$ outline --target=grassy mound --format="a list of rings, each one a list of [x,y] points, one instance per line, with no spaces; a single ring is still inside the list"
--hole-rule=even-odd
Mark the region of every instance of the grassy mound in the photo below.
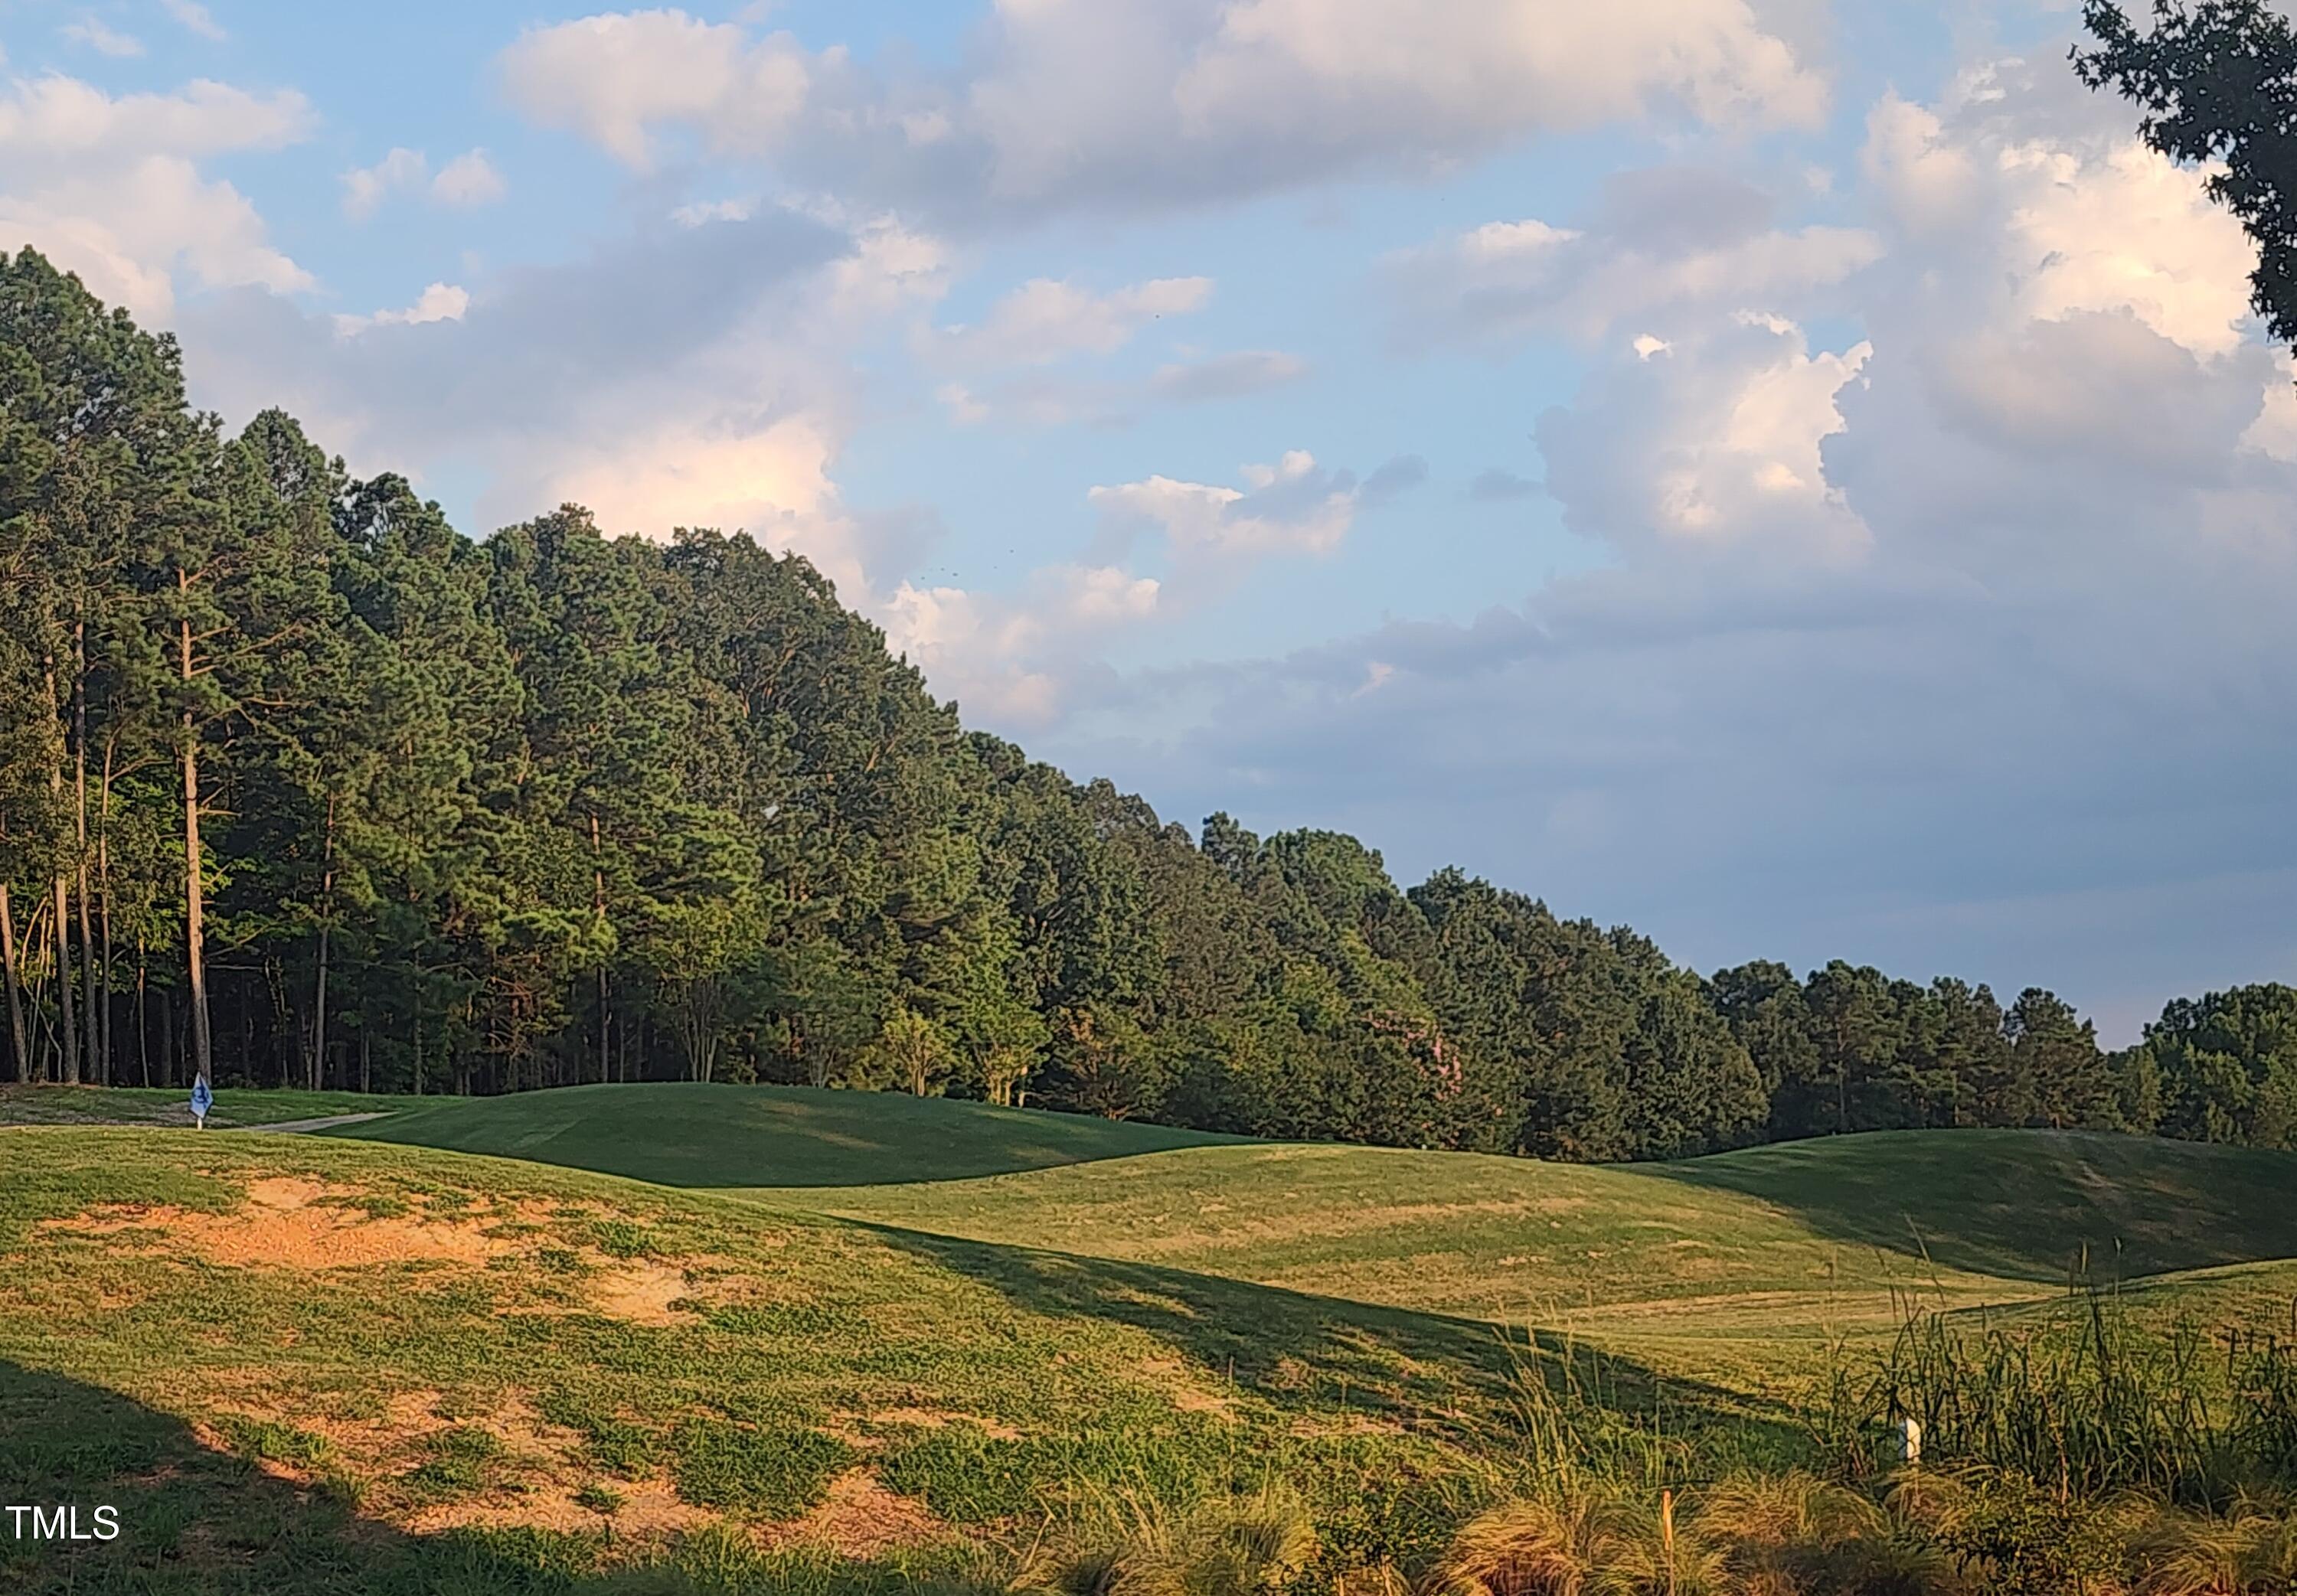
[[[447,1153],[330,1140],[141,1130],[0,1130],[0,1486],[12,1501],[134,1500],[141,1505],[120,1543],[74,1552],[76,1591],[388,1590],[357,1569],[367,1530],[419,1559],[539,1534],[533,1556],[588,1566],[662,1543],[811,1546],[850,1558],[904,1554],[957,1535],[1283,1480],[1334,1513],[1357,1515],[1366,1549],[1405,1550],[1504,1486],[1516,1461],[1508,1354],[1487,1329],[1156,1268],[920,1237],[602,1177]],[[0,1548],[0,1587],[65,1589],[55,1556]]]
[[[570,1088],[486,1098],[386,1099],[398,1111],[386,1119],[340,1129],[342,1136],[521,1158],[685,1188],[842,1186],[877,1181],[964,1179],[1230,1141],[1233,1139],[1161,1127],[974,1103],[797,1088],[644,1083]]]
[[[892,1185],[814,1195],[836,1213],[907,1228],[1186,1268],[1301,1290],[1447,1313],[1574,1329],[1701,1378],[1747,1382],[1801,1363],[1835,1336],[1895,1328],[1911,1298],[1944,1310],[2051,1296],[2085,1262],[2092,1277],[2131,1279],[2297,1255],[2297,1156],[2132,1139],[2031,1132],[1933,1133],[1831,1139],[1673,1164],[1594,1167],[1380,1149],[1256,1146],[1199,1149],[967,1182]]]

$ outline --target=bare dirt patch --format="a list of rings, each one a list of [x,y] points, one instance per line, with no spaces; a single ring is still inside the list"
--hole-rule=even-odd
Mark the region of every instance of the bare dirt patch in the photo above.
[[[495,1493],[485,1498],[427,1507],[392,1519],[397,1526],[416,1534],[433,1534],[450,1529],[536,1527],[573,1534],[610,1525],[621,1537],[655,1537],[686,1532],[717,1521],[717,1515],[681,1501],[665,1481],[631,1483],[617,1480],[611,1488],[620,1501],[609,1511],[602,1511],[576,1500],[577,1488],[556,1482],[523,1491]]]
[[[635,1323],[655,1326],[673,1326],[691,1322],[695,1315],[672,1304],[693,1296],[683,1270],[656,1262],[631,1261],[603,1271],[588,1286],[590,1301],[600,1312]]]
[[[801,1542],[824,1545],[844,1556],[862,1559],[935,1540],[948,1534],[948,1526],[922,1504],[888,1490],[867,1468],[845,1472],[830,1485],[826,1500],[803,1518],[762,1532],[762,1537],[773,1545]]]
[[[317,1270],[423,1260],[482,1263],[515,1250],[506,1239],[485,1234],[477,1221],[377,1216],[331,1198],[341,1196],[321,1182],[292,1177],[259,1178],[248,1186],[244,1207],[220,1214],[167,1205],[103,1205],[70,1220],[44,1222],[39,1230],[119,1237],[149,1231],[152,1242],[214,1263],[240,1267]]]

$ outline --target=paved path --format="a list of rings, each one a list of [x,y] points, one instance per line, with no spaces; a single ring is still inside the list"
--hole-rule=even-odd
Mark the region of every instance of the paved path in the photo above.
[[[368,1112],[267,1123],[249,1124],[228,1127],[236,1130],[276,1132],[306,1132],[391,1116],[391,1111]]]

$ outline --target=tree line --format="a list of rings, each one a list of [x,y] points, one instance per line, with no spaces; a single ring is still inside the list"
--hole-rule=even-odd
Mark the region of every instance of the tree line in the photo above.
[[[1607,1159],[1679,1156],[1779,1138],[1889,1126],[2081,1125],[2288,1145],[2297,1133],[2297,993],[2265,987],[2171,1006],[2143,1047],[2110,1056],[2069,1006],[2038,990],[2002,1006],[1986,988],[1942,978],[1924,987],[1839,962],[1806,976],[1762,962],[1700,977],[1629,930],[1558,918],[1544,903],[1448,869],[1403,891],[1371,849],[1330,831],[1257,836],[1217,814],[1193,835],[1101,779],[1081,785],[959,719],[804,560],[712,531],[611,539],[573,506],[472,541],[395,474],[355,481],[284,413],[264,412],[235,434],[186,402],[179,353],[29,250],[0,259],[0,934],[13,1078],[68,1082],[280,1084],[401,1092],[471,1092],[677,1076],[941,1093],[1259,1134]]]

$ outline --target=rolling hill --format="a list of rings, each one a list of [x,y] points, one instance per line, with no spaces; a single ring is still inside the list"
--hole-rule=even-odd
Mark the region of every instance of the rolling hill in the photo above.
[[[477,1098],[393,1098],[391,1117],[334,1131],[357,1138],[526,1159],[683,1188],[794,1188],[962,1179],[1232,1141],[1232,1138],[1071,1115],[844,1090],[679,1083],[635,1083],[579,1087]]]
[[[0,1497],[116,1503],[132,1532],[117,1546],[43,1561],[40,1548],[0,1543],[0,1589],[151,1592],[529,1590],[521,1559],[606,1561],[679,1534],[692,1547],[811,1548],[810,1556],[903,1554],[985,1524],[1108,1511],[1133,1495],[1250,1486],[1272,1473],[1328,1502],[1393,1501],[1389,1536],[1436,1532],[1438,1512],[1498,1488],[1511,1468],[1505,1351],[1485,1328],[1160,1268],[913,1235],[599,1175],[429,1149],[272,1135],[24,1126],[0,1131]]]
[[[961,1103],[757,1088],[589,1088],[431,1107],[330,1132],[609,1166],[619,1173],[919,1233],[1141,1263],[1453,1317],[1574,1329],[1678,1374],[1750,1388],[1812,1358],[1834,1337],[1894,1329],[1912,1301],[1949,1309],[2042,1300],[2074,1275],[2135,1280],[2297,1256],[2297,1156],[2146,1139],[2038,1131],[1880,1133],[1766,1147],[1675,1164],[1588,1167],[1472,1155],[1241,1141]]]

